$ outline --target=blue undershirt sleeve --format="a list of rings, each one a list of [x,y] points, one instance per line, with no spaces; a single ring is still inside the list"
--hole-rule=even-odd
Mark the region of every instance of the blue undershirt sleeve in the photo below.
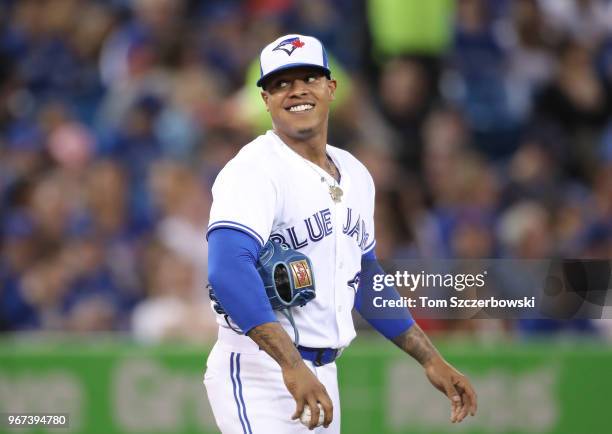
[[[265,323],[277,321],[270,304],[261,278],[256,269],[256,265],[261,246],[257,240],[244,232],[228,228],[219,228],[210,232],[208,236],[208,278],[221,305],[230,317],[246,335],[254,327]]]
[[[392,339],[398,336],[410,328],[415,323],[408,308],[373,307],[373,301],[374,297],[381,297],[385,300],[400,300],[401,298],[395,286],[389,286],[385,285],[381,291],[374,291],[372,287],[373,276],[377,274],[385,274],[377,259],[373,249],[362,256],[361,265],[361,275],[359,284],[355,299],[355,308],[366,321],[376,330],[388,339]]]

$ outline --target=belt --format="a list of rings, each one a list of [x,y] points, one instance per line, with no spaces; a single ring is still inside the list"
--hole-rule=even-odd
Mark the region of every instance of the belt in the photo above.
[[[338,349],[330,348],[314,348],[299,346],[297,348],[301,355],[303,359],[311,361],[316,366],[322,366],[334,362],[339,355],[340,351]]]

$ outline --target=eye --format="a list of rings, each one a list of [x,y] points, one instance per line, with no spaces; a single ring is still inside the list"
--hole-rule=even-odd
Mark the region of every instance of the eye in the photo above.
[[[306,79],[306,83],[312,83],[316,82],[318,77],[315,75],[308,75]]]
[[[289,84],[290,83],[286,80],[281,80],[277,82],[275,87],[279,88],[280,89],[286,88]]]

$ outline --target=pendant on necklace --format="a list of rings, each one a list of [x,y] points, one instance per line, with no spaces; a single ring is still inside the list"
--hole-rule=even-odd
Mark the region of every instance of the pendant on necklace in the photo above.
[[[330,185],[329,188],[329,192],[330,196],[334,202],[334,203],[338,203],[341,201],[343,194],[343,190],[338,186],[334,185]]]

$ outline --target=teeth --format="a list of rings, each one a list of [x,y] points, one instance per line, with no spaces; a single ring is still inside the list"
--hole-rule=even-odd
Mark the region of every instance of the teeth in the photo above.
[[[309,110],[313,108],[313,105],[309,104],[301,104],[303,105],[294,106],[289,109],[292,112],[299,112]]]

